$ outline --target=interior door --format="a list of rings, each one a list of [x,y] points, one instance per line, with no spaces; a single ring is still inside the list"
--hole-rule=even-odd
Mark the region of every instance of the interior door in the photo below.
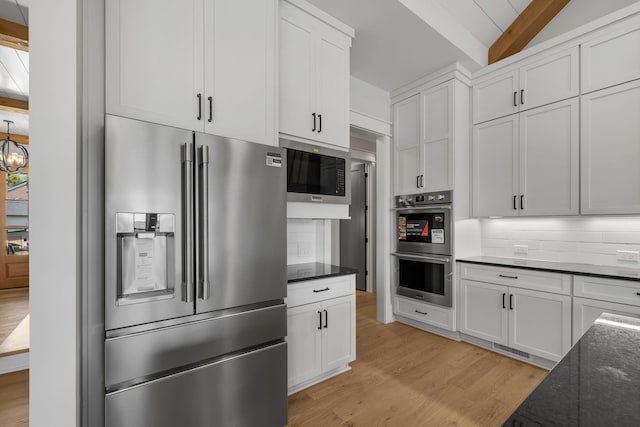
[[[193,132],[180,129],[108,115],[105,120],[105,307],[105,326],[107,330],[193,314],[193,302],[187,302],[187,269],[183,267],[189,264],[184,249],[191,244],[189,235],[183,232],[185,216],[183,210],[187,205],[183,184],[185,168],[181,161],[181,151],[186,143],[192,146]],[[141,221],[124,233],[120,220],[130,218],[132,214],[143,215]],[[146,220],[145,213],[158,214],[156,231],[141,230]],[[173,233],[163,233],[172,226]]]
[[[196,139],[198,147],[198,218],[196,222],[198,230],[198,282],[196,311],[203,312],[283,299],[286,295],[286,169],[284,149],[204,134],[197,134]],[[208,150],[208,164],[201,164],[204,149]]]
[[[347,220],[340,220],[340,265],[353,268],[358,270],[356,277],[356,289],[366,291],[367,262],[366,256],[367,252],[367,243],[366,232],[367,228],[366,215],[366,190],[367,186],[366,179],[365,164],[352,166],[351,175],[351,196],[350,213],[351,219]]]

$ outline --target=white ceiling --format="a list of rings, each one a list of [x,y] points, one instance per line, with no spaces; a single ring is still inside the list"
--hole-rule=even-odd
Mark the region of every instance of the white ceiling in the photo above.
[[[28,100],[29,96],[29,53],[0,46],[0,96],[5,97],[23,100]],[[28,0],[0,0],[0,18],[28,26]],[[29,135],[29,115],[23,114],[0,111],[0,132],[6,132],[6,124],[1,120],[11,120],[15,122],[11,127],[11,133],[25,135]]]
[[[398,0],[308,0],[314,5],[355,29],[355,36],[351,52],[351,72],[353,76],[387,91],[391,91],[424,76],[437,71],[457,61],[472,71],[485,65],[473,59],[456,38],[437,30],[407,8]],[[458,30],[467,31],[484,50],[483,55],[486,59],[488,48],[532,0],[424,0],[424,8],[438,6],[438,15],[447,14],[447,20],[459,24]]]

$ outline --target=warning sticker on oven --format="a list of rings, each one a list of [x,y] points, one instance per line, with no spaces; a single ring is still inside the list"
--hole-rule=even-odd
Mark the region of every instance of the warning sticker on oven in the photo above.
[[[440,244],[444,244],[445,242],[444,229],[434,229],[433,228],[432,233],[431,243]]]
[[[267,166],[276,167],[280,168],[282,165],[282,161],[281,154],[277,153],[268,152],[266,156],[266,164]]]

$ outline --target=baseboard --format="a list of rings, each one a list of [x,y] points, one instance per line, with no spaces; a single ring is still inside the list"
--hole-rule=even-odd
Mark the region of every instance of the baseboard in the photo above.
[[[447,330],[418,321],[396,314],[395,315],[396,321],[412,326],[419,329],[457,341],[460,341],[460,336],[459,332],[455,332]]]
[[[558,363],[553,361],[523,352],[516,350],[510,351],[501,349],[500,347],[496,347],[493,342],[488,341],[461,333],[460,335],[462,340],[463,341],[486,349],[518,360],[540,367],[547,370],[550,370]],[[506,347],[504,348],[508,349],[510,348]],[[523,355],[517,354],[522,353]]]
[[[324,381],[348,371],[352,369],[348,364],[347,366],[335,369],[326,373],[324,373],[320,376],[288,388],[288,395],[290,395],[316,384]]]
[[[0,374],[3,374],[22,370],[29,369],[29,354],[30,353],[26,352],[8,356],[0,357]]]

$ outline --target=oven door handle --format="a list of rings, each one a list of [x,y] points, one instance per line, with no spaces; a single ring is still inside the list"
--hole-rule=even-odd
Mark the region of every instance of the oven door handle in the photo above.
[[[392,210],[400,212],[407,211],[417,211],[415,210],[424,211],[430,211],[434,210],[436,211],[440,210],[447,209],[451,210],[452,206],[451,204],[439,204],[441,205],[420,206],[404,207],[400,207],[392,208]]]
[[[400,258],[403,258],[411,260],[423,261],[434,261],[446,263],[450,263],[451,261],[450,257],[446,256],[440,257],[432,256],[412,255],[401,253],[395,252],[390,255]]]

